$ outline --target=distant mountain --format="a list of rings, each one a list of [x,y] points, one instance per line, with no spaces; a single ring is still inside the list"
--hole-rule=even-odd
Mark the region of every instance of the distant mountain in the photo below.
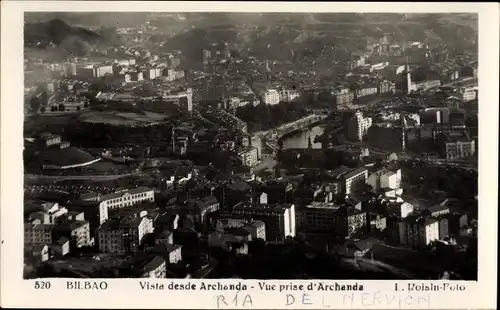
[[[181,49],[184,55],[195,60],[200,60],[200,50],[208,47],[213,43],[223,41],[241,51],[246,51],[251,54],[264,55],[271,59],[288,59],[308,57],[320,57],[326,53],[334,53],[337,61],[347,57],[350,52],[358,50],[366,45],[366,40],[377,40],[387,35],[392,42],[419,41],[431,44],[446,44],[462,49],[477,48],[477,15],[471,14],[402,14],[378,13],[374,14],[350,13],[197,13],[186,17],[191,27],[165,39],[164,50]]]
[[[24,40],[26,48],[36,48],[43,49],[49,47],[57,47],[59,50],[68,54],[80,55],[85,55],[92,47],[96,46],[104,41],[98,33],[89,30],[81,27],[73,27],[59,19],[53,19],[47,22],[27,23],[24,27]]]

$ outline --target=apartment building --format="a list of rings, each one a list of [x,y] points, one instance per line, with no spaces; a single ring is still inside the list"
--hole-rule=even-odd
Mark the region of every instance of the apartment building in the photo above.
[[[437,135],[436,139],[436,143],[438,151],[441,156],[447,160],[454,160],[472,156],[476,153],[475,145],[475,141],[471,139],[468,133],[464,132],[450,132],[448,133],[441,133]]]
[[[367,180],[367,184],[368,184],[372,187],[372,191],[376,193],[381,189],[396,189],[400,188],[401,184],[401,168],[394,171],[386,168],[383,168],[371,174],[370,175]]]
[[[270,105],[275,105],[279,103],[280,101],[280,95],[278,91],[274,89],[269,89],[265,91],[262,97],[263,104],[264,103]]]
[[[242,165],[252,168],[258,165],[259,161],[258,156],[258,148],[249,146],[248,147],[242,148],[237,152],[238,157],[241,161]]]
[[[117,253],[138,252],[139,246],[143,244],[143,239],[145,235],[153,232],[153,221],[146,216],[140,217],[132,215],[124,218],[110,219],[101,225],[98,230],[98,241],[99,251],[102,253]]]
[[[437,219],[430,217],[417,217],[411,216],[398,223],[399,229],[400,242],[403,246],[407,246],[411,248],[418,249],[424,248],[432,242],[432,241],[439,240],[440,229],[439,228],[439,222]]]
[[[343,181],[345,194],[350,194],[359,190],[362,185],[366,184],[368,177],[368,170],[365,168],[359,168],[354,170],[353,170],[345,174],[341,177]]]
[[[148,188],[140,187],[138,188],[117,192],[101,197],[100,205],[102,205],[110,209],[116,209],[133,206],[140,203],[145,202],[154,202],[154,190]]]
[[[348,138],[353,141],[362,141],[364,136],[367,134],[368,130],[372,125],[372,117],[364,117],[362,111],[357,111],[353,117],[349,120],[347,126],[347,130]]]

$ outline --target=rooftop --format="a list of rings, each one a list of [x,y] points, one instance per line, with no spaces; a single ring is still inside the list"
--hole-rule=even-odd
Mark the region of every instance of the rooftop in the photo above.
[[[110,200],[113,199],[120,198],[126,195],[132,195],[150,192],[155,190],[149,188],[143,187],[139,187],[133,189],[125,190],[113,193],[102,197],[101,200],[102,201]]]
[[[357,168],[345,174],[344,177],[346,179],[356,176],[363,173],[367,172],[367,169],[365,168]]]

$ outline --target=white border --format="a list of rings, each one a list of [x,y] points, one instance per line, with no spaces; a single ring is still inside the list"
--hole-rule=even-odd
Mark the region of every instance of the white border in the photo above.
[[[106,12],[131,11],[165,11],[178,12],[199,11],[264,12],[318,12],[325,11],[348,12],[458,12],[479,12],[479,78],[480,126],[479,161],[480,169],[479,192],[479,265],[478,282],[459,282],[466,286],[465,292],[425,292],[409,295],[405,292],[394,294],[394,281],[359,281],[366,289],[356,294],[353,302],[341,292],[308,292],[311,305],[299,305],[302,298],[301,292],[294,292],[297,301],[293,305],[286,307],[286,293],[261,292],[255,281],[246,281],[256,288],[239,294],[239,304],[220,304],[219,308],[250,308],[249,304],[242,305],[244,294],[250,294],[253,302],[251,308],[378,308],[382,309],[395,308],[495,308],[496,293],[497,195],[498,122],[499,8],[496,3],[352,3],[204,2],[162,2],[72,1],[2,1],[1,38],[1,181],[0,185],[1,211],[1,284],[0,301],[2,307],[127,308],[217,308],[217,292],[197,291],[196,296],[190,291],[141,291],[137,280],[107,280],[109,288],[105,291],[66,291],[64,279],[51,280],[52,289],[47,291],[33,290],[33,281],[22,280],[23,230],[22,220],[23,198],[22,152],[23,96],[23,15],[25,11],[102,11]],[[235,294],[226,292],[226,300],[232,300]],[[180,283],[189,281],[165,279],[164,284],[173,281]],[[427,283],[431,281],[396,281],[401,284],[408,282],[421,282]],[[378,296],[379,303],[374,303],[374,296]],[[193,284],[202,280],[191,280]],[[223,281],[234,283],[234,279]],[[288,281],[269,281],[284,283]],[[354,281],[338,281],[348,283]]]

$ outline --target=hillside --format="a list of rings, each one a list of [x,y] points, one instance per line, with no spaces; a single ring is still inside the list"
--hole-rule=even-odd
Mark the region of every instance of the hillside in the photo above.
[[[58,52],[68,55],[69,54],[80,56],[86,55],[92,47],[104,42],[103,38],[97,33],[81,27],[75,27],[71,26],[59,19],[54,19],[47,22],[26,23],[24,29],[25,49],[38,49],[57,48]]]
[[[287,59],[324,56],[325,50],[333,50],[336,60],[343,60],[351,51],[358,50],[365,46],[367,40],[377,40],[386,35],[395,42],[416,41],[432,44],[446,44],[463,49],[474,49],[477,42],[477,16],[464,14],[393,14],[309,13],[302,14],[284,13],[255,14],[239,13],[212,13],[188,17],[195,28],[184,31],[166,39],[164,50],[178,49],[183,51],[188,58],[199,60],[199,51],[215,42],[224,41],[241,51],[257,55],[264,54],[271,59]]]

